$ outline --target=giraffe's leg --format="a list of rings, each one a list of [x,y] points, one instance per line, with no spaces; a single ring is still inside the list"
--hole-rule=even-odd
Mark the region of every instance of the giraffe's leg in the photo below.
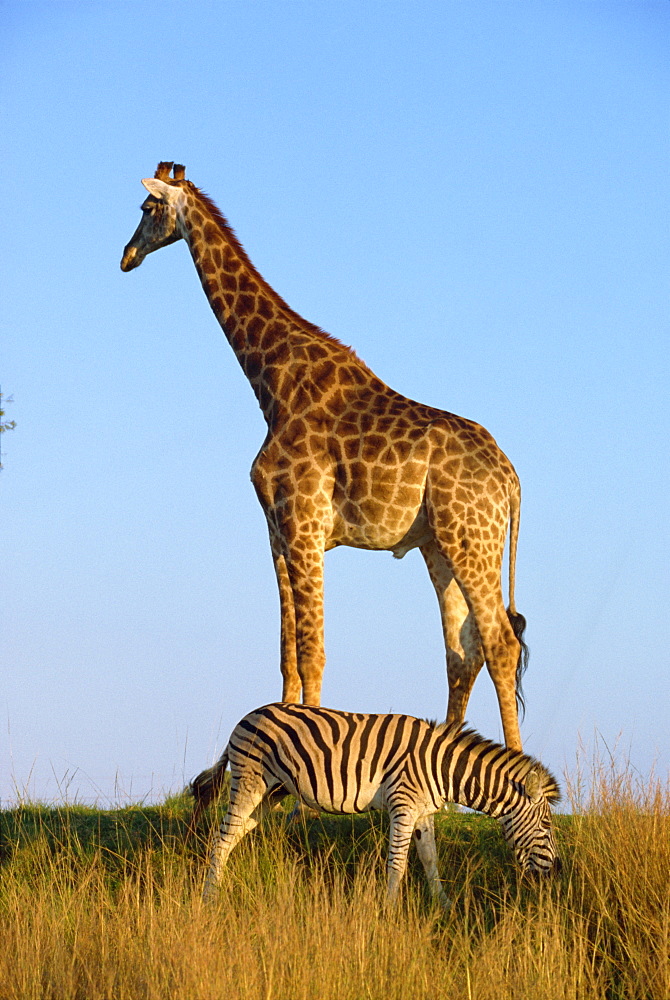
[[[491,586],[484,577],[463,574],[461,588],[467,594],[480,637],[488,670],[494,684],[499,706],[505,742],[509,748],[521,750],[522,746],[518,720],[517,693],[517,668],[521,651],[520,645],[513,631],[505,609],[500,586]]]
[[[281,625],[280,654],[280,667],[283,680],[282,701],[299,703],[301,694],[301,680],[298,671],[295,609],[292,588],[284,554],[276,553],[273,544],[273,556],[280,597]]]
[[[474,618],[446,560],[440,552],[435,540],[423,545],[421,549],[438,598],[446,647],[447,673],[449,692],[446,721],[450,724],[463,724],[467,705],[475,680],[484,662],[484,655]]]
[[[472,613],[481,642],[488,670],[495,686],[506,745],[514,749],[522,749],[517,710],[517,670],[522,648],[514,633],[504,605],[501,582],[502,561],[508,521],[508,508],[501,506],[480,514],[474,500],[469,504],[467,517],[456,516],[451,507],[451,490],[430,482],[427,491],[427,511],[436,544],[451,570]]]
[[[478,629],[488,670],[494,684],[498,701],[506,746],[521,751],[522,745],[518,720],[517,689],[517,670],[521,649],[506,612],[500,585],[492,587],[483,575],[463,574],[461,586],[467,594]]]
[[[501,717],[506,745],[512,749],[523,750],[518,719],[517,688],[517,668],[522,650],[510,624],[500,594],[498,614],[492,616],[490,624],[485,620],[489,609],[480,608],[480,629],[488,670],[495,686]],[[478,603],[472,602],[477,617]]]
[[[280,600],[280,668],[282,676],[282,702],[300,703],[301,685],[297,662],[295,610],[293,595],[293,591],[287,564],[284,540],[280,516],[275,504],[275,484],[273,479],[264,468],[265,452],[262,448],[252,467],[252,481],[266,518],[274,567],[277,581]]]
[[[267,519],[281,602],[281,666],[283,678],[283,701],[299,701],[302,687],[302,703],[319,706],[322,676],[325,663],[323,628],[323,565],[326,529],[332,517],[332,508],[327,485],[317,468],[310,468],[301,481],[295,481],[287,474],[278,475],[277,470],[279,456],[264,447],[253,464],[252,479]]]
[[[414,831],[415,844],[427,878],[433,898],[446,908],[450,905],[450,901],[443,889],[438,870],[433,815],[428,815],[421,818],[416,824]]]
[[[324,547],[320,539],[306,531],[296,534],[294,543],[290,546],[286,561],[291,587],[295,612],[295,642],[297,658],[297,669],[302,685],[302,703],[308,705],[320,706],[322,678],[325,663],[323,593],[323,575]]]

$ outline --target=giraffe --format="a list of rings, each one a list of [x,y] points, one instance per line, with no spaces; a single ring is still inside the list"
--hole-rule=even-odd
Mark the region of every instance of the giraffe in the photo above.
[[[251,385],[267,424],[267,435],[252,465],[251,479],[267,521],[280,600],[282,701],[319,706],[324,663],[323,553],[340,545],[391,552],[398,559],[415,547],[421,551],[438,598],[446,650],[448,687],[447,724],[462,723],[472,687],[484,661],[495,686],[507,746],[521,750],[517,705],[523,705],[519,686],[527,652],[522,636],[527,622],[515,609],[514,586],[521,486],[511,463],[485,428],[467,419],[406,398],[383,383],[351,349],[293,311],[255,269],[230,226],[211,199],[186,178],[184,166],[161,161],[153,177],[141,181],[147,191],[138,228],[124,250],[121,267],[125,273],[138,267],[149,253],[181,239],[186,240],[208,301]],[[509,609],[505,610],[501,581],[503,551],[509,529]]]

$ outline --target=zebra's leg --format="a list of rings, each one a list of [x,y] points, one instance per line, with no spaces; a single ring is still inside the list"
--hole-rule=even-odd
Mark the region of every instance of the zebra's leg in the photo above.
[[[228,810],[223,819],[211,851],[210,864],[203,891],[203,899],[208,900],[215,898],[224,867],[231,852],[244,836],[256,827],[264,814],[271,810],[275,798],[267,795],[268,791],[267,786],[260,775],[243,775],[237,782],[233,779],[231,786],[231,798]]]
[[[423,866],[433,898],[447,909],[452,903],[443,889],[438,870],[434,826],[434,818],[433,814],[424,816],[418,820],[414,830],[414,836],[418,854]]]
[[[387,903],[392,904],[397,901],[400,886],[406,870],[409,847],[411,843],[416,817],[405,809],[395,809],[389,807],[390,825],[389,844],[387,864]]]

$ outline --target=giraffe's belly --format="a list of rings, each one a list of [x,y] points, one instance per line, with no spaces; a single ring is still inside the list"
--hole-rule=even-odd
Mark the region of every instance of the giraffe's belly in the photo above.
[[[355,504],[349,501],[344,503],[340,509],[335,505],[332,532],[326,548],[330,549],[339,545],[378,550],[391,550],[397,558],[402,558],[410,549],[420,546],[429,540],[431,535],[423,503],[419,502],[416,509],[405,510],[401,511],[393,508],[372,509],[376,517],[371,516],[371,507],[363,504]]]

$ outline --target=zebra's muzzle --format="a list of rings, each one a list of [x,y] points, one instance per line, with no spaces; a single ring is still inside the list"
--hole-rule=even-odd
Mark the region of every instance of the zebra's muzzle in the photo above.
[[[559,876],[563,869],[563,863],[557,855],[547,867],[526,868],[524,874],[531,879],[535,881],[539,881],[550,877]]]

